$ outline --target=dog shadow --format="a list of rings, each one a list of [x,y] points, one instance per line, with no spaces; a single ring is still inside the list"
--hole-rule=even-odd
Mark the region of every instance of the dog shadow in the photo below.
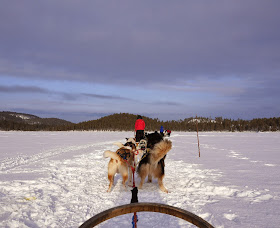
[[[122,176],[120,174],[116,174],[114,178],[114,181],[110,192],[120,192],[124,191],[126,192],[130,191],[130,190],[132,187],[132,181],[131,184],[128,180],[126,183],[126,188],[124,188],[122,183],[123,179],[122,181]]]

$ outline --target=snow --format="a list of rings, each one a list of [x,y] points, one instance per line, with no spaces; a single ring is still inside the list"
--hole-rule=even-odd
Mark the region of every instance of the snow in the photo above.
[[[9,115],[13,116],[26,120],[31,119],[31,117],[26,115],[16,114],[11,114]]]
[[[107,177],[107,166],[109,159],[103,158],[103,151],[108,150],[116,150],[118,147],[112,143],[118,141],[124,143],[126,137],[134,136],[132,132],[2,132],[0,134],[0,227],[33,227],[77,227],[96,214],[113,207],[130,203],[131,197],[130,186],[126,192],[121,185],[122,179],[118,174],[115,178],[115,184],[110,194],[106,192],[109,183]],[[151,183],[145,183],[138,195],[139,202],[153,202],[166,204],[187,210],[205,219],[215,227],[221,228],[232,227],[241,227],[245,228],[258,227],[274,228],[279,227],[280,221],[279,213],[280,209],[280,156],[279,152],[280,144],[280,132],[260,133],[247,132],[243,133],[207,132],[199,133],[201,157],[198,157],[197,139],[196,132],[172,132],[170,139],[173,143],[173,148],[168,154],[165,162],[166,174],[164,180],[164,186],[171,192],[165,193],[160,191],[156,180]],[[138,216],[138,227],[193,227],[195,226],[175,217],[159,213],[141,212]],[[99,227],[132,227],[132,213],[114,218],[100,224]],[[137,177],[136,184],[140,181]]]
[[[210,120],[206,119],[202,119],[194,118],[188,121],[190,124],[191,122],[196,123],[196,122],[199,123],[207,122],[216,123],[216,121],[211,119]]]

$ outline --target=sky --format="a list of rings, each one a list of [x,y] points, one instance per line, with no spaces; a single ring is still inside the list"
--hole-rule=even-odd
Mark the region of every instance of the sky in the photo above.
[[[280,1],[276,0],[219,0],[184,1],[148,0],[136,1],[132,0],[108,1],[83,0],[79,1],[67,0],[30,1],[26,0],[16,1],[2,0],[0,10],[0,111],[12,111],[28,113],[42,117],[54,117],[76,122],[91,120],[115,113],[126,113],[139,114],[163,120],[177,120],[195,116],[245,119],[279,117],[280,109]]]

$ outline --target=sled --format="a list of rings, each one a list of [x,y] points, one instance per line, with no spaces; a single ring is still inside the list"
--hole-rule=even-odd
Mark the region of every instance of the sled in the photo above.
[[[128,204],[120,206],[115,207],[102,212],[94,216],[82,224],[79,228],[91,228],[109,219],[125,214],[139,212],[156,212],[171,215],[180,218],[193,224],[200,228],[213,228],[215,227],[210,224],[204,220],[200,217],[188,211],[175,207],[163,204],[155,203],[130,203],[132,204]]]

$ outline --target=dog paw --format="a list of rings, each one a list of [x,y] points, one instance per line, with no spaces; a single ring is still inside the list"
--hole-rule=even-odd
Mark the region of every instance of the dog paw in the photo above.
[[[168,190],[164,188],[160,188],[160,190],[166,193],[168,193]]]

